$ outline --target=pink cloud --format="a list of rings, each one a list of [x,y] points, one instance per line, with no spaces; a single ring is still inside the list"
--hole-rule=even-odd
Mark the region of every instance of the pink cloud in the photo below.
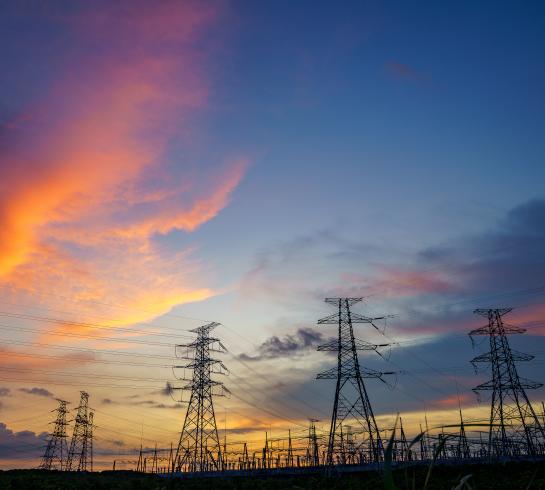
[[[389,267],[383,266],[378,268],[374,274],[368,276],[358,273],[345,273],[341,274],[342,287],[347,287],[351,289],[359,289],[361,294],[378,294],[382,296],[398,297],[411,296],[415,296],[421,294],[429,294],[450,292],[458,290],[456,285],[443,278],[440,273],[433,271],[425,271],[414,269],[398,267]]]
[[[475,395],[472,393],[463,393],[452,395],[433,401],[433,405],[437,407],[446,409],[451,408],[457,408],[461,406],[471,405],[475,403]]]
[[[209,83],[204,37],[221,17],[222,7],[220,3],[166,2],[159,3],[137,2],[114,4],[102,12],[86,11],[75,16],[56,19],[69,29],[73,44],[60,54],[66,57],[66,69],[39,103],[23,112],[34,116],[15,119],[25,124],[17,127],[17,144],[0,157],[3,177],[0,187],[0,281],[24,289],[45,289],[51,293],[87,301],[105,299],[134,307],[135,311],[119,321],[128,323],[156,316],[183,302],[203,300],[215,293],[200,283],[195,277],[199,266],[190,249],[168,254],[154,249],[153,234],[165,234],[176,229],[191,232],[214,217],[225,207],[244,174],[247,164],[244,159],[219,162],[223,167],[182,171],[170,174],[164,158],[173,137],[178,144],[190,141],[191,131],[189,122],[195,113],[208,107]]]

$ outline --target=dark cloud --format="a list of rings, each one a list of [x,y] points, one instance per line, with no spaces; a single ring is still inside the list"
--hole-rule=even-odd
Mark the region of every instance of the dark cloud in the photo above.
[[[10,395],[10,389],[5,387],[0,387],[0,397],[5,397]]]
[[[151,399],[140,400],[141,395],[131,395],[124,398],[131,401],[124,402],[120,402],[107,398],[103,399],[101,403],[105,405],[120,404],[132,406],[145,406],[149,408],[168,409],[179,409],[181,405],[177,404],[167,404]],[[174,390],[172,386],[168,381],[165,387],[158,392],[164,395],[164,394],[168,394]],[[157,394],[157,390],[156,392],[150,394]]]
[[[44,447],[47,442],[48,434],[45,432],[38,434],[31,431],[25,431],[15,432],[7,428],[6,424],[0,422],[0,458],[4,459],[27,459],[38,458],[42,456]]]
[[[32,387],[34,388],[20,388],[19,391],[29,394],[43,397],[54,398],[54,394],[47,390],[47,389],[36,387]]]
[[[258,353],[253,356],[245,354],[240,354],[239,359],[247,361],[253,361],[265,359],[270,359],[293,356],[309,350],[313,349],[323,341],[323,335],[315,329],[305,328],[299,328],[295,334],[289,334],[281,338],[277,336],[273,336],[263,342],[258,348]]]

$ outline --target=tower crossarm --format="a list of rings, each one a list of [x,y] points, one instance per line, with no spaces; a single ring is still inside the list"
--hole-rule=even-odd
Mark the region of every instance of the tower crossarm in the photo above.
[[[503,356],[500,354],[496,354],[488,352],[477,356],[470,361],[472,363],[491,363],[495,354],[501,362],[501,360],[507,361],[509,356]],[[531,361],[536,357],[533,355],[524,353],[517,351],[511,349],[511,359],[518,362]]]
[[[523,378],[519,378],[519,381],[515,383],[506,383],[502,384],[502,389],[507,390],[516,391],[521,389],[537,389],[543,386],[543,384],[536,382]],[[472,390],[475,392],[484,391],[488,391],[497,390],[498,387],[494,380],[490,380],[477,386]]]
[[[191,332],[199,334],[199,335],[208,337],[208,333],[215,328],[220,325],[222,325],[218,322],[211,322],[209,323],[198,327],[194,329],[188,330]]]
[[[355,349],[359,351],[367,351],[376,350],[381,347],[386,347],[391,344],[374,344],[364,341],[355,338],[354,343]],[[324,344],[319,345],[317,348],[318,351],[328,351],[337,352],[339,349],[339,342],[337,339],[333,339],[328,342]],[[341,344],[341,350],[352,350],[352,343],[348,340]]]
[[[371,378],[380,379],[385,375],[393,375],[397,374],[396,372],[392,371],[377,371],[370,368],[368,368],[360,367],[361,375],[364,378]]]
[[[378,317],[369,317],[365,316],[355,313],[351,313],[351,323],[360,323],[373,324],[374,321],[382,320],[391,317],[391,315],[387,315]],[[334,314],[330,315],[318,320],[317,324],[322,324],[337,325],[339,321],[339,313]]]
[[[514,334],[521,334],[526,332],[526,329],[519,327],[511,326],[507,326],[503,325],[500,329],[496,326],[491,326],[487,325],[473,330],[468,333],[470,337],[482,335],[487,336],[498,336]]]

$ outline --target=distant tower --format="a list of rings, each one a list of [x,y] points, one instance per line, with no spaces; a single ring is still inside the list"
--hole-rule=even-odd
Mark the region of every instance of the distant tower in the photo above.
[[[68,453],[66,429],[67,423],[67,402],[59,399],[59,407],[52,411],[57,413],[53,431],[50,435],[50,437],[39,469],[52,470],[59,470],[61,471],[66,469],[66,460]]]
[[[357,351],[376,351],[379,346],[355,339],[353,329],[353,323],[361,323],[372,324],[376,320],[384,318],[370,318],[351,312],[350,307],[356,303],[360,302],[363,298],[326,298],[325,301],[338,309],[337,313],[319,320],[317,324],[332,324],[338,326],[338,338],[318,347],[319,351],[337,352],[337,367],[332,368],[317,375],[317,379],[337,379],[336,388],[329,437],[326,460],[326,464],[331,465],[335,463],[335,455],[343,459],[344,453],[342,431],[342,425],[348,421],[353,426],[360,427],[366,439],[366,449],[361,445],[357,448],[358,452],[368,451],[367,456],[370,462],[379,462],[383,457],[383,447],[381,438],[364,382],[362,378],[374,378],[382,380],[383,374],[393,374],[375,371],[367,368],[360,368]]]
[[[471,331],[470,336],[484,335],[489,337],[490,351],[474,358],[471,362],[476,366],[479,362],[491,364],[492,379],[472,389],[477,393],[483,391],[492,391],[488,448],[489,457],[515,456],[521,452],[531,455],[538,454],[539,448],[545,441],[545,432],[526,394],[525,389],[537,389],[543,385],[519,377],[515,363],[519,361],[531,361],[534,356],[512,350],[509,345],[507,335],[524,333],[526,329],[505,325],[502,317],[510,312],[512,308],[501,309],[478,309],[473,312],[488,319],[488,325]]]
[[[315,419],[310,419],[309,432],[308,437],[309,441],[308,444],[307,453],[308,465],[315,467],[319,466],[319,452],[318,441],[316,431],[316,427],[315,423],[319,420]]]
[[[67,471],[88,471],[92,469],[92,453],[89,436],[93,434],[89,430],[89,413],[88,400],[89,396],[87,392],[82,391],[79,405],[77,411],[73,433],[68,458]],[[91,423],[92,425],[92,416]]]
[[[221,470],[223,465],[222,451],[216,423],[213,401],[213,396],[223,396],[228,390],[219,382],[211,379],[211,374],[227,374],[227,369],[220,360],[211,357],[211,353],[222,353],[227,351],[218,338],[209,337],[210,331],[220,324],[214,322],[191,330],[197,334],[197,338],[194,342],[177,346],[177,354],[180,358],[190,360],[188,364],[174,367],[192,370],[192,378],[188,379],[189,383],[180,389],[191,391],[190,398],[175,458],[175,468],[179,471],[185,470],[193,472]],[[179,356],[178,349],[186,349],[186,353]]]

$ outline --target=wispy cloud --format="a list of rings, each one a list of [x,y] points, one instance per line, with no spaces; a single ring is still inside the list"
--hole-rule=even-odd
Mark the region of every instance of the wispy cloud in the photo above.
[[[415,68],[408,64],[394,61],[390,61],[384,64],[384,69],[386,73],[395,78],[407,81],[416,82],[423,82],[427,80],[425,76],[416,70]]]
[[[173,161],[173,139],[177,146],[190,145],[193,138],[190,119],[208,106],[210,81],[206,67],[209,48],[205,40],[207,30],[221,17],[221,5],[196,2],[167,2],[157,5],[140,2],[113,6],[101,12],[83,7],[79,13],[56,18],[71,47],[60,54],[59,75],[35,107],[24,107],[14,121],[0,129],[11,142],[4,151],[0,165],[0,282],[25,290],[41,290],[85,302],[100,301],[125,305],[127,313],[115,319],[120,325],[147,320],[170,310],[174,305],[206,299],[216,293],[196,278],[200,267],[193,248],[170,250],[158,246],[155,238],[179,229],[190,233],[217,215],[228,203],[231,195],[243,177],[248,163],[244,158],[230,158],[205,166],[189,161]],[[202,41],[199,50],[194,46],[197,40]],[[87,310],[96,310],[96,303]]]

